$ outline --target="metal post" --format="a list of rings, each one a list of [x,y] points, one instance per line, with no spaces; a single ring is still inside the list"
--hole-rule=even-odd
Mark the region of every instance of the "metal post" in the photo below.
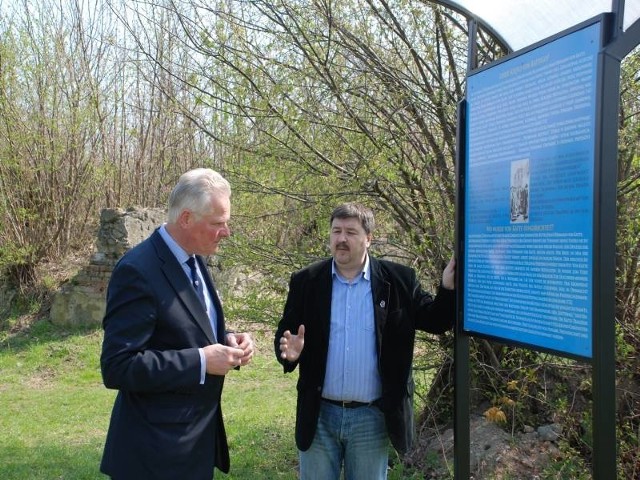
[[[458,240],[456,252],[457,264],[457,315],[454,350],[454,479],[459,480],[465,480],[470,478],[470,423],[469,418],[470,360],[469,337],[462,330],[463,313],[462,309],[463,301],[462,291],[464,283],[463,279],[464,263],[463,228],[464,204],[463,200],[464,192],[464,146],[465,110],[464,103],[460,103],[458,110],[457,175],[456,227]]]
[[[617,478],[615,376],[615,272],[617,164],[620,67],[620,60],[606,53],[606,46],[602,58],[603,65],[601,76],[598,80],[599,89],[598,96],[596,133],[595,206],[594,230],[593,341],[592,378],[593,403],[592,410],[593,438],[593,480],[608,480]],[[610,22],[605,28],[605,40],[617,37],[619,17],[615,11]]]
[[[470,476],[470,423],[469,419],[470,403],[470,356],[469,337],[464,333],[462,328],[464,311],[462,311],[463,299],[462,292],[464,288],[464,228],[464,193],[465,175],[466,115],[465,102],[460,103],[458,111],[457,160],[456,164],[457,178],[456,219],[456,232],[457,246],[456,250],[457,266],[458,316],[456,324],[456,329],[454,351],[454,392],[454,479],[459,480],[467,480]],[[468,23],[468,54],[467,71],[477,68],[477,22],[471,18]]]

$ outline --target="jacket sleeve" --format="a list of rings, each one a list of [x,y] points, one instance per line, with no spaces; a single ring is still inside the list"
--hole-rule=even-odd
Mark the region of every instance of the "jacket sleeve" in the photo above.
[[[435,297],[423,290],[420,284],[416,279],[414,283],[413,292],[413,298],[414,302],[417,306],[416,317],[416,329],[422,330],[430,333],[441,334],[452,329],[455,321],[456,313],[456,291],[447,289],[442,286],[440,286]]]

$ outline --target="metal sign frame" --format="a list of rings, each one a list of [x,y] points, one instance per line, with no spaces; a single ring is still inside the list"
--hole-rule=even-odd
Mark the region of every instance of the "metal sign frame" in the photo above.
[[[597,84],[596,126],[594,188],[594,241],[599,247],[594,249],[593,268],[593,342],[591,359],[593,387],[593,479],[598,480],[616,478],[616,451],[615,392],[615,243],[616,234],[617,120],[619,104],[620,62],[640,41],[640,22],[636,22],[623,34],[621,27],[622,21],[620,11],[624,2],[614,2],[614,13],[602,15],[602,27],[606,38],[600,56]],[[455,364],[454,475],[456,479],[468,479],[470,475],[469,390],[470,366],[469,343],[471,335],[462,328],[464,317],[462,292],[464,288],[464,265],[460,261],[464,256],[465,246],[463,241],[465,228],[464,207],[466,147],[465,129],[466,119],[466,104],[463,100],[458,108],[457,165],[456,236],[456,254],[459,263],[458,288],[458,318],[454,351]],[[477,23],[472,19],[469,23],[469,71],[476,69],[476,49]]]

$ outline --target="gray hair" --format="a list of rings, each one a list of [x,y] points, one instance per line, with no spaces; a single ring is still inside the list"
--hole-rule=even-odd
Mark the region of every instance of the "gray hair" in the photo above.
[[[169,196],[168,211],[168,223],[175,223],[178,219],[182,211],[189,210],[199,217],[207,213],[210,208],[211,197],[220,195],[231,196],[231,188],[229,182],[220,174],[212,169],[204,168],[197,168],[186,172],[180,176],[178,182]]]
[[[370,234],[374,231],[375,223],[373,212],[370,208],[358,203],[351,202],[338,205],[333,211],[330,218],[330,224],[332,224],[334,219],[339,218],[337,219],[357,218],[367,234]]]

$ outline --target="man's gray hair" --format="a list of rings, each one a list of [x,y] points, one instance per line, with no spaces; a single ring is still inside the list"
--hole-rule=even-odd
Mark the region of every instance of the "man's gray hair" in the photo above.
[[[186,172],[180,177],[169,197],[168,210],[168,223],[176,223],[183,210],[189,210],[199,217],[209,213],[212,196],[231,196],[231,188],[229,183],[220,173],[208,168],[197,168]]]
[[[361,204],[354,202],[348,202],[350,203],[345,203],[338,206],[332,212],[330,220],[330,224],[332,224],[334,219],[340,219],[357,218],[367,234],[372,234],[375,227],[375,222],[373,212],[371,209]]]

